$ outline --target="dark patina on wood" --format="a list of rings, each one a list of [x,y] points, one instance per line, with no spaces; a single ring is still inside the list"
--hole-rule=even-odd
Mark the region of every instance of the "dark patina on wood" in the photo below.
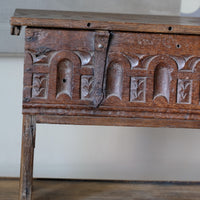
[[[198,18],[194,18],[173,16],[156,16],[125,14],[103,13],[64,11],[40,10],[17,9],[14,15],[11,19],[11,26],[25,26],[36,27],[67,28],[72,29],[103,30],[125,31],[146,32],[170,33],[193,34],[199,34],[200,30],[200,22]]]
[[[11,20],[11,34],[19,35],[22,26],[27,26],[25,30],[25,53],[23,99],[23,112],[24,118],[23,127],[20,193],[20,200],[31,200],[33,156],[35,135],[35,123],[42,123],[122,126],[194,128],[200,128],[200,18],[130,15],[56,11],[22,10],[17,9]]]
[[[164,34],[142,33],[95,31],[47,29],[35,28],[27,28],[26,31],[24,87],[24,93],[23,114],[40,115],[40,114],[53,115],[77,116],[100,117],[108,117],[152,119],[157,119],[159,124],[161,119],[188,120],[200,120],[199,72],[200,62],[200,36],[196,35],[178,35]],[[146,126],[151,126],[151,124],[146,124]]]

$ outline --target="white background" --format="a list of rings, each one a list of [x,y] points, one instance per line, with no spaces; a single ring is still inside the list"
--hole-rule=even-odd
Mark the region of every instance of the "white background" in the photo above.
[[[188,129],[142,128],[109,127],[49,125],[37,125],[37,131],[35,155],[34,168],[34,177],[41,177],[74,178],[95,178],[147,180],[200,180],[200,131]],[[23,56],[16,56],[16,54],[0,54],[0,89],[1,93],[0,108],[0,120],[1,124],[0,137],[0,177],[6,177],[10,176],[18,177],[20,164],[21,132],[22,117],[21,110],[23,63]],[[14,40],[20,40],[17,36],[12,36]]]

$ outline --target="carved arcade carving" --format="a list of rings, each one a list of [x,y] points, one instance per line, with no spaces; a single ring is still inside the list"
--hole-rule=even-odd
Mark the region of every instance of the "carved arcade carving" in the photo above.
[[[163,56],[167,57],[175,62],[179,71],[192,72],[194,71],[196,67],[200,64],[200,57],[196,56],[190,56],[186,55],[182,56],[166,55],[149,55],[137,54],[133,54],[129,55],[122,53],[122,57],[123,55],[128,61],[131,67],[131,69],[139,69],[148,70],[148,68],[150,64],[153,60]]]
[[[80,95],[82,100],[88,100],[93,102],[94,107],[98,107],[104,97],[103,87],[104,79],[105,65],[108,41],[110,35],[108,31],[97,31],[92,35],[95,37],[89,40],[93,40],[93,48],[89,51],[85,49],[81,48],[73,50],[53,50],[49,47],[41,47],[33,49],[26,49],[30,56],[31,54],[32,62],[32,66],[38,66],[39,69],[46,70],[41,66],[49,66],[49,79],[51,91],[49,97],[51,99],[62,99],[68,96],[72,101],[73,97],[73,79],[76,79],[76,87],[81,85],[80,91]],[[93,74],[89,75],[80,73],[83,71],[87,72],[87,69],[91,69]],[[51,82],[55,82],[56,78],[56,86]],[[88,76],[92,76],[92,78],[88,78]],[[77,83],[79,79],[81,83]],[[84,70],[80,71],[82,67]]]
[[[32,94],[32,98],[47,98],[48,81],[50,84],[51,92],[48,96],[51,99],[62,100],[67,99],[73,102],[73,97],[74,83],[76,87],[75,91],[79,90],[79,99],[93,102],[93,107],[97,107],[103,102],[107,103],[112,102],[115,98],[124,103],[128,102],[135,103],[156,103],[155,105],[169,104],[173,103],[182,104],[192,104],[192,90],[193,78],[197,79],[196,75],[189,75],[190,79],[185,80],[182,74],[180,79],[178,73],[185,73],[185,77],[188,73],[192,73],[196,71],[200,65],[200,56],[184,55],[177,56],[173,55],[161,54],[151,55],[128,52],[117,52],[113,51],[109,52],[108,48],[110,35],[108,31],[96,31],[94,35],[94,47],[91,51],[82,48],[71,50],[53,50],[53,48],[43,46],[33,49],[26,49],[32,59],[32,65],[42,68],[42,66],[50,66],[46,74],[40,72],[33,73]],[[129,94],[129,99],[123,99],[124,88]],[[173,95],[177,97],[170,100]],[[106,66],[106,58],[108,63]],[[56,85],[52,84],[56,81]],[[104,100],[111,99],[107,101],[102,101]],[[76,93],[76,100],[78,96]],[[171,73],[173,76],[173,82]],[[76,79],[76,85],[74,82]]]
[[[55,55],[52,55],[60,51],[57,51],[53,50],[47,47],[38,47],[40,48],[33,49],[29,49],[28,52],[31,55],[32,59],[32,63],[35,64],[49,64],[50,60],[51,62],[51,57]],[[92,60],[94,56],[94,52],[90,52],[75,50],[74,51],[70,50],[70,52],[72,52],[78,56],[81,62],[81,66],[83,67],[84,66],[89,67],[93,67]]]
[[[177,89],[173,83],[173,89],[170,85],[172,78],[171,74],[174,73],[174,82],[179,77],[178,74],[184,72],[186,77],[188,72],[194,72],[200,65],[200,57],[196,56],[184,56],[162,55],[145,55],[139,54],[127,55],[123,53],[120,54],[120,58],[118,57],[112,51],[111,55],[115,55],[111,57],[115,58],[115,57],[119,60],[123,60],[124,64],[127,60],[131,71],[127,73],[133,74],[132,69],[137,75],[137,73],[141,74],[137,77],[131,77],[130,90],[130,102],[139,102],[143,103],[146,102],[145,95],[146,97],[146,79],[151,80],[150,83],[153,82],[153,102],[160,105],[165,104],[170,104],[170,92],[174,93],[177,90],[177,103],[187,104],[191,104],[192,92],[192,84],[193,84],[192,80],[178,80],[178,85]],[[154,75],[151,79],[152,68],[154,71]],[[154,65],[157,64],[153,69],[151,65]],[[196,74],[192,76],[196,78]],[[115,62],[111,60],[110,63]],[[147,76],[147,73],[151,73]],[[141,78],[141,75],[145,77]],[[124,67],[122,65],[122,70]],[[117,79],[117,77],[114,78]]]
[[[93,101],[95,105],[99,105],[103,97],[103,86],[102,82],[106,79],[105,85],[106,89],[105,91],[106,99],[113,97],[115,97],[122,101],[124,69],[123,62],[111,60],[107,68],[106,77],[104,75],[103,71],[104,67],[100,65],[94,71],[94,75],[81,75],[81,81],[80,96],[81,100],[86,100]],[[162,62],[155,67],[154,72],[153,101],[158,103],[169,103],[170,95],[171,69],[166,64]],[[57,65],[57,76],[56,99],[65,98],[72,99],[73,77],[73,63],[68,59],[63,57],[63,58]],[[132,76],[130,84],[130,102],[135,102],[146,103],[146,84],[147,76],[140,76],[136,77]],[[129,55],[121,54],[122,57],[127,60],[130,66],[130,70],[138,70],[142,69],[146,71],[154,60],[162,59],[163,55],[151,55],[151,56],[139,54]],[[168,58],[175,63],[179,72],[194,72],[200,62],[200,58],[193,56],[180,56],[164,55],[165,58]],[[40,73],[33,73],[32,94],[32,98],[47,98],[47,89],[48,75]],[[177,86],[177,104],[191,104],[192,94],[192,80],[179,79]],[[53,51],[49,48],[39,47],[35,51],[31,50],[28,51],[32,57],[33,64],[39,64],[44,65],[48,63],[51,64],[52,60],[52,55],[55,56],[58,51]],[[80,61],[80,67],[85,67],[94,69],[98,61],[94,59],[96,53],[76,50],[70,52],[77,56]],[[103,47],[97,46],[98,52],[102,50]],[[105,56],[105,47],[104,52],[101,56]],[[98,43],[103,40],[99,39]]]

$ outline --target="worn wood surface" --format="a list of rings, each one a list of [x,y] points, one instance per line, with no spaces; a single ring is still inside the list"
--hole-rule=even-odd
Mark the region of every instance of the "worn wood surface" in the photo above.
[[[129,181],[113,181],[104,181],[62,180],[56,180],[34,179],[33,184],[34,189],[33,192],[33,200],[61,200],[65,199],[72,200],[133,200],[199,200],[200,194],[200,183],[180,182],[147,182],[137,181],[133,182]],[[18,191],[19,181],[16,179],[0,179],[0,200],[16,200],[18,196]]]
[[[86,125],[115,125],[123,126],[200,128],[200,22],[199,18],[129,15],[93,13],[54,11],[28,10],[17,10],[11,20],[11,34],[19,35],[22,26],[26,26],[25,48],[23,108],[24,119],[23,123],[22,146],[20,190],[20,200],[31,200],[33,165],[33,155],[35,139],[35,123],[75,124]],[[173,200],[195,200],[200,198],[199,185],[191,185],[148,183],[116,183],[68,181],[37,181],[33,199],[63,199],[63,195],[69,199],[107,199],[114,200],[118,199]]]
[[[83,29],[88,29],[95,30],[93,29],[104,30],[126,31],[143,32],[149,32],[170,33],[193,34],[200,34],[200,22],[199,18],[176,17],[174,16],[148,16],[142,15],[120,14],[99,13],[81,12],[55,11],[39,10],[17,9],[15,13],[10,22],[12,26],[19,26],[42,27],[62,28]],[[11,33],[15,34],[14,28]]]
[[[59,124],[84,125],[111,126],[115,126],[146,127],[156,127],[177,128],[185,128],[196,129],[200,129],[200,124],[199,120],[188,120],[182,121],[184,120],[168,119],[155,119],[135,118],[130,118],[110,117],[96,117],[78,116],[74,116],[44,115],[36,115],[37,124],[38,123]]]
[[[200,36],[196,35],[182,35],[118,32],[109,33],[105,31],[88,31],[62,30],[34,28],[26,28],[26,34],[24,84],[24,91],[23,114],[41,114],[66,116],[109,117],[113,118],[118,117],[124,122],[128,119],[137,119],[136,122],[140,119],[152,119],[152,125],[148,122],[147,126],[154,126],[153,121],[158,120],[157,126],[169,126],[170,120],[177,120],[177,125],[174,127],[190,127],[194,124],[191,120],[200,120],[200,84],[199,80],[200,74]],[[178,122],[179,120],[188,121],[182,124]],[[193,128],[200,127],[197,122]],[[138,123],[143,127],[145,124]],[[134,126],[137,124],[132,120]]]
[[[35,116],[28,115],[24,115],[23,118],[23,125],[22,140],[21,159],[20,181],[20,183],[19,187],[20,193],[19,200],[31,200],[32,192],[32,186],[33,166],[35,141],[36,125]]]

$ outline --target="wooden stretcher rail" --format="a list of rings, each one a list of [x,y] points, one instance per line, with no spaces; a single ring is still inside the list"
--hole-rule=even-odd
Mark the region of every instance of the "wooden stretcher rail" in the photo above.
[[[156,119],[152,119],[134,118],[126,118],[106,117],[96,117],[76,116],[65,116],[45,115],[36,115],[36,122],[38,123],[57,124],[61,124],[82,125],[94,125],[101,126],[99,125],[110,126],[121,126],[140,127],[144,127],[142,126],[149,127],[158,127],[179,128],[186,128],[199,129],[200,127],[200,121],[198,120],[179,120],[159,119],[161,120]]]

